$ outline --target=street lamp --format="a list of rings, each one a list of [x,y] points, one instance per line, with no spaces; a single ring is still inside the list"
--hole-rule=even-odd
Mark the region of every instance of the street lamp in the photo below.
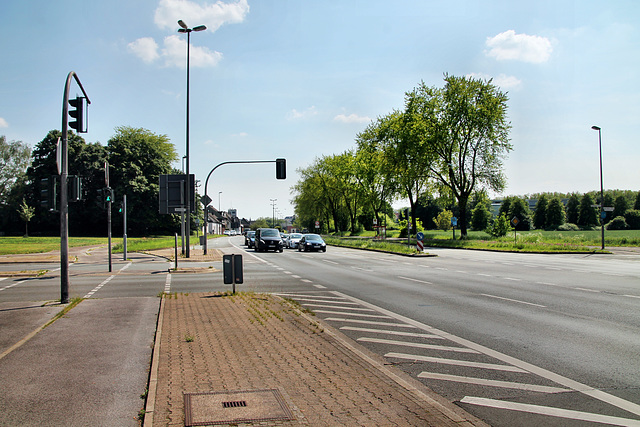
[[[186,167],[187,185],[188,193],[190,192],[190,176],[189,153],[189,69],[190,47],[190,33],[195,30],[196,32],[206,30],[206,26],[202,25],[190,28],[181,20],[177,20],[181,28],[177,32],[187,34],[187,69],[186,92]],[[190,203],[190,194],[187,194],[186,201],[187,222],[186,247],[186,258],[190,257],[190,213],[191,208]]]
[[[277,199],[270,199],[270,200],[272,207],[272,227],[275,227],[275,201],[276,203]]]
[[[219,206],[218,211],[222,210],[221,209],[220,195],[222,194],[222,191],[219,191],[218,195],[219,199]]]
[[[599,146],[600,168],[600,173],[601,195],[601,199],[600,208],[601,206],[600,214],[601,230],[602,242],[601,247],[603,251],[605,248],[605,244],[604,221],[604,202],[603,179],[602,159],[601,138],[601,128],[595,125],[591,128],[598,131],[599,138]]]

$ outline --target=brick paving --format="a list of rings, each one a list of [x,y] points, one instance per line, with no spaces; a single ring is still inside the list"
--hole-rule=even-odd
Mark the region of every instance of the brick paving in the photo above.
[[[157,375],[157,388],[149,393],[154,397],[152,411],[145,420],[145,427],[152,418],[153,425],[185,426],[184,393],[191,393],[277,389],[296,419],[232,423],[228,425],[295,426],[423,426],[484,425],[459,408],[445,401],[418,382],[398,371],[394,373],[411,386],[403,386],[384,372],[388,367],[380,369],[341,343],[334,334],[341,334],[309,315],[301,313],[294,303],[266,294],[241,293],[236,295],[204,294],[173,294],[163,299],[160,348],[151,376]],[[212,424],[221,418],[217,409],[206,421]]]

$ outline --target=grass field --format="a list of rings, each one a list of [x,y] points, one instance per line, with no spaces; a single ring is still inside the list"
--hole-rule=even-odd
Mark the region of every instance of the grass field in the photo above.
[[[483,232],[470,231],[466,240],[453,240],[451,231],[429,231],[424,232],[426,246],[452,247],[508,251],[537,252],[586,252],[599,248],[601,244],[601,234],[599,230],[562,232],[554,231],[537,231],[519,232],[514,236],[513,232],[502,238],[496,239]],[[0,255],[50,252],[60,248],[60,237],[6,237],[0,236]],[[354,247],[365,247],[388,251],[411,252],[415,250],[406,246],[406,238],[396,242],[398,231],[393,231],[386,234],[391,241],[373,242],[373,232],[365,232],[358,236],[342,237],[326,237],[329,244],[342,244]],[[174,247],[175,236],[159,236],[142,238],[127,238],[127,248],[129,252],[169,248]],[[622,231],[605,231],[605,246],[625,246],[640,247],[640,230],[626,230]],[[107,238],[69,237],[69,247],[107,245]],[[122,238],[112,238],[113,252],[122,252]],[[415,246],[415,237],[410,242]],[[456,235],[459,239],[459,230]]]

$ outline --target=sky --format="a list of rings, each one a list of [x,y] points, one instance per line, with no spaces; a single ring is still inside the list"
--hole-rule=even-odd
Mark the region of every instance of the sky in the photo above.
[[[545,0],[533,2],[516,1],[338,0],[109,0],[34,0],[1,2],[0,134],[34,147],[50,130],[60,129],[64,86],[68,72],[75,71],[90,99],[88,133],[82,135],[87,142],[106,145],[118,126],[144,128],[169,138],[181,159],[186,153],[186,35],[178,33],[180,19],[191,28],[205,24],[206,31],[190,33],[189,167],[203,187],[209,172],[221,162],[287,159],[287,180],[276,180],[274,163],[221,165],[210,177],[207,192],[216,208],[237,210],[239,217],[251,218],[294,215],[291,188],[299,179],[296,169],[308,167],[317,157],[342,153],[355,147],[355,137],[374,120],[404,106],[404,95],[422,82],[442,88],[444,74],[490,79],[507,94],[512,150],[505,164],[506,190],[492,196],[524,195],[540,192],[588,192],[600,188],[598,133],[590,127],[601,126],[604,189],[640,190],[640,29],[640,1]],[[72,84],[71,98],[82,93]],[[173,165],[181,170],[183,161]]]

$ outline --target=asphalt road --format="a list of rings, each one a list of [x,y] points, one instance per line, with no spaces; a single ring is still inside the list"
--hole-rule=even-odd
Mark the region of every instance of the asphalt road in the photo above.
[[[257,253],[244,249],[242,237],[212,239],[209,244],[228,253],[243,253],[244,283],[236,286],[239,291],[274,292],[294,299],[361,344],[382,355],[447,398],[494,426],[529,425],[640,425],[640,257],[604,255],[531,255],[437,249],[429,249],[439,257],[415,258],[330,247],[326,253],[300,253],[289,249],[281,253]],[[230,291],[230,285],[223,285],[221,272],[193,274],[167,274],[168,262],[144,255],[130,254],[131,261],[114,260],[113,273],[106,272],[106,263],[70,267],[71,295],[90,298],[149,297],[164,292]],[[0,281],[0,302],[53,300],[59,297],[59,277],[45,277],[34,279],[7,279]],[[56,268],[51,265],[31,265],[29,269]],[[221,262],[212,266],[221,270]]]

